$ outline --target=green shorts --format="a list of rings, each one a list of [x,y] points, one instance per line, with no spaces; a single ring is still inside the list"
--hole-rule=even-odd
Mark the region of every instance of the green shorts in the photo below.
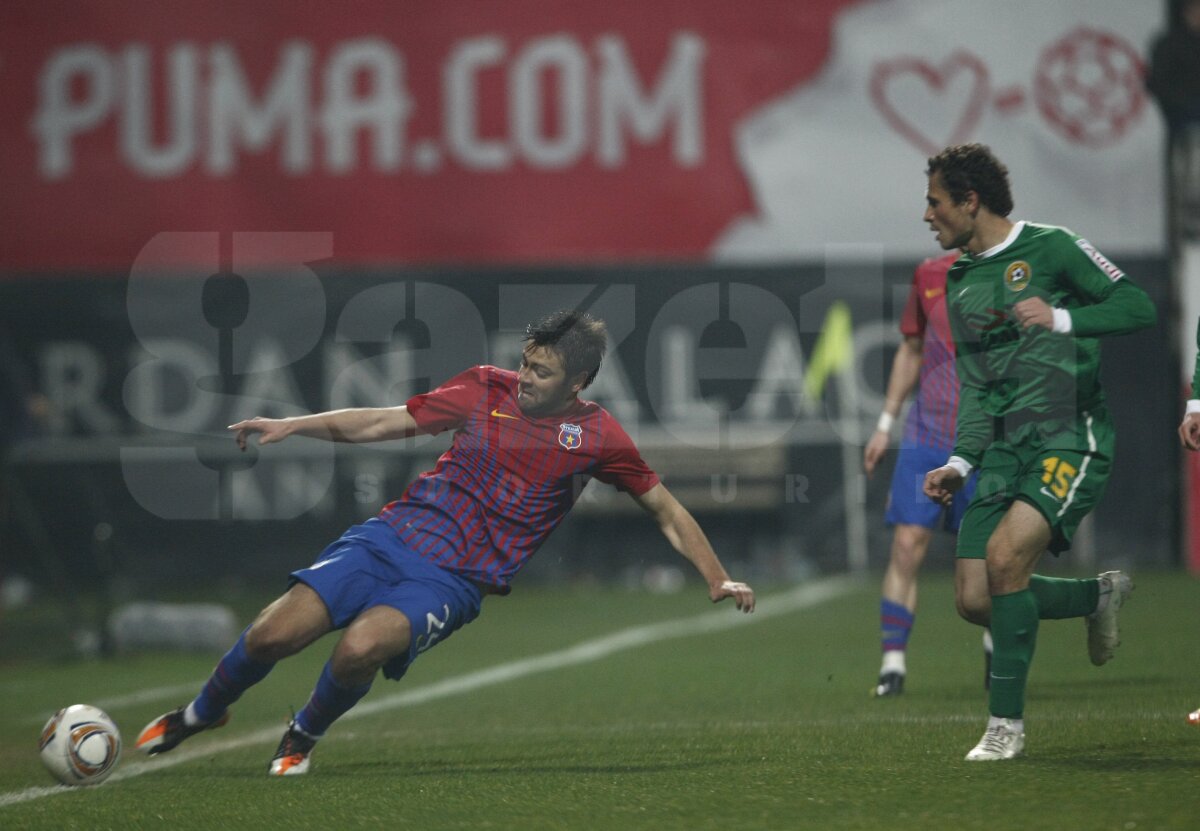
[[[1104,493],[1110,472],[1115,444],[1115,435],[1107,408],[1100,407],[1081,414],[1077,422],[1057,420],[1026,424],[1004,439],[995,441],[985,452],[978,470],[976,492],[963,518],[957,541],[957,557],[985,559],[988,540],[1015,500],[1024,501],[1036,508],[1049,523],[1052,535],[1049,549],[1054,555],[1069,549],[1073,534],[1084,517],[1098,504]]]

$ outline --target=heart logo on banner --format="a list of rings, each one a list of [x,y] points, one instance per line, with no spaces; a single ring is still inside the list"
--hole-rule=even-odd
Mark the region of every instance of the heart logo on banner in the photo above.
[[[960,143],[969,138],[981,117],[990,95],[988,69],[975,55],[960,51],[952,54],[938,67],[918,58],[907,57],[875,64],[870,79],[870,94],[874,104],[891,127],[925,155],[935,155],[948,145]]]

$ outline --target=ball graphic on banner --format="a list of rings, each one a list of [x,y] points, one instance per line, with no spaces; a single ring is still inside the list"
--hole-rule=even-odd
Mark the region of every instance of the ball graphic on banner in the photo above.
[[[1072,142],[1092,147],[1106,146],[1120,139],[1140,117],[1145,101],[1142,61],[1129,42],[1113,34],[1088,28],[1078,28],[1050,45],[1040,57],[1034,78],[1034,92],[1039,110],[1054,129]]]

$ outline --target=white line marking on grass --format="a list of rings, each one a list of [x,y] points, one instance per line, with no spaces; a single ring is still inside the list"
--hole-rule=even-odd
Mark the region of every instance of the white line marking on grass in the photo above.
[[[862,582],[856,578],[837,577],[805,584],[785,593],[760,599],[756,610],[751,616],[731,611],[720,612],[712,611],[696,616],[629,628],[560,650],[464,674],[359,705],[344,715],[338,723],[402,707],[413,706],[528,676],[597,661],[619,652],[667,640],[723,631],[812,607],[846,594]],[[277,741],[281,733],[280,727],[274,726],[191,749],[180,749],[152,760],[124,763],[107,781],[116,782],[231,750]],[[64,786],[26,788],[21,791],[0,794],[0,808],[49,796],[75,792],[81,789]],[[192,691],[200,685],[186,687]]]
[[[185,697],[189,701],[195,697],[197,691],[203,686],[207,679],[203,679],[194,683],[166,686],[137,691],[124,695],[100,699],[92,703],[103,710],[118,709],[126,706],[179,697]],[[49,719],[54,711],[45,711],[44,713],[28,718],[29,723],[42,723]]]
[[[207,678],[191,683],[160,687],[102,699],[95,704],[102,708],[119,708],[131,705],[184,696],[189,700],[194,697],[196,693],[206,682]]]
[[[707,614],[626,629],[558,651],[519,660],[448,679],[357,706],[342,718],[370,715],[397,707],[410,706],[535,674],[596,661],[618,652],[665,640],[726,630],[817,605],[847,593],[859,581],[845,578],[833,578],[826,581],[803,585],[792,591],[760,602],[754,614]]]

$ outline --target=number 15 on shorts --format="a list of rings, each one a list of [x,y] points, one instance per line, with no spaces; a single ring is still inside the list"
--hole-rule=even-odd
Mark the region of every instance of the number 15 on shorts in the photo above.
[[[1072,483],[1078,472],[1077,468],[1066,460],[1053,456],[1041,460],[1044,471],[1042,482],[1048,487],[1051,494],[1061,501],[1067,496]]]

